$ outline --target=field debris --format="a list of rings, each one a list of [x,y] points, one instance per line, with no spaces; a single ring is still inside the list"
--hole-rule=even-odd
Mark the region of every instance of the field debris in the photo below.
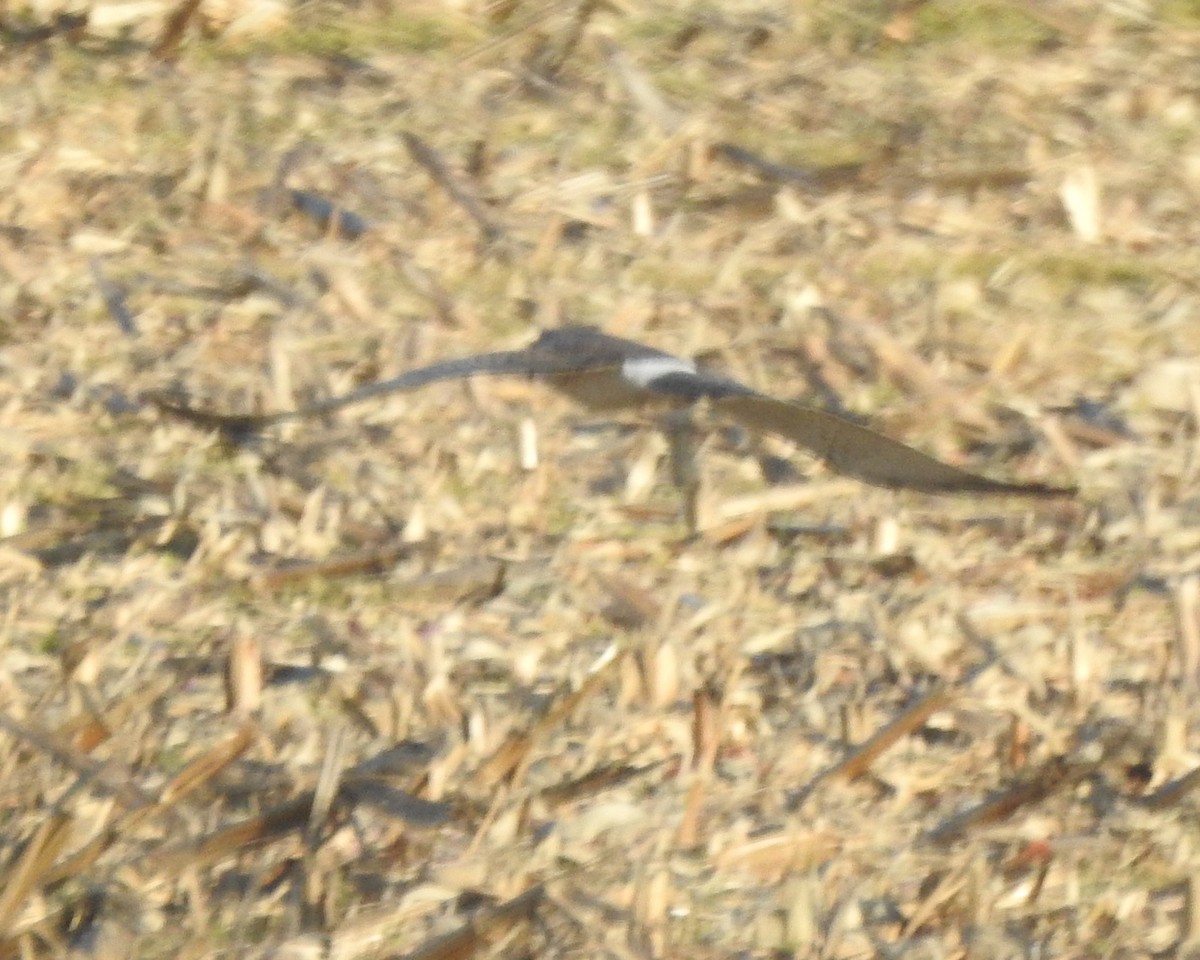
[[[1200,797],[1200,265],[1194,226],[1200,167],[1195,79],[1200,21],[1189,3],[984,2],[707,4],[610,0],[288,5],[272,0],[21,0],[0,6],[0,958],[425,958],[560,957],[1170,956],[1195,950]],[[885,435],[965,474],[1079,488],[1072,497],[1003,498],[880,489],[834,473],[783,430],[757,430],[704,405],[668,440],[656,412],[583,409],[526,375],[429,381],[334,411],[322,402],[430,365],[527,348],[545,332],[586,324],[671,354],[630,369],[644,378],[699,368],[869,437]],[[298,423],[270,413],[316,406],[322,413]]]

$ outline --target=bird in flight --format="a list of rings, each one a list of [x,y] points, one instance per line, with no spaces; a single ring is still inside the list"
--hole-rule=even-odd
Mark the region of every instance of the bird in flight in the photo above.
[[[594,411],[614,411],[662,406],[687,409],[703,400],[714,414],[725,417],[754,434],[776,435],[803,447],[839,473],[879,487],[935,493],[975,493],[1037,497],[1072,496],[1074,488],[996,480],[951,465],[833,412],[767,396],[737,381],[698,368],[695,363],[631,340],[608,334],[593,326],[567,326],[545,331],[525,349],[491,352],[443,361],[360,387],[352,392],[282,412],[259,414],[220,414],[179,403],[163,394],[149,394],[149,401],[169,415],[237,437],[283,421],[315,417],[383,395],[416,389],[436,382],[488,375],[510,375],[537,379]]]

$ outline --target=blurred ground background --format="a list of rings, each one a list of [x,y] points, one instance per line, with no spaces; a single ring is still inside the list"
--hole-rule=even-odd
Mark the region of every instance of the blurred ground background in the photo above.
[[[1200,945],[1196,691],[1200,670],[1200,227],[1200,9],[1192,2],[668,3],[99,3],[91,9],[7,2],[0,57],[0,956],[190,957],[1123,957],[1187,955]],[[991,476],[1079,485],[1074,501],[1033,503],[893,494],[835,478],[796,450],[721,430],[707,442],[701,536],[687,538],[657,435],[638,421],[590,418],[529,382],[446,383],[234,444],[149,409],[141,392],[164,388],[224,410],[281,409],[440,358],[517,345],[572,319],[710,363],[772,393],[853,411],[897,438]]]

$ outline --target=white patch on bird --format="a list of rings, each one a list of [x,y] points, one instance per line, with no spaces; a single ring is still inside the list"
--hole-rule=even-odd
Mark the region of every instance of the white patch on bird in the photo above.
[[[623,361],[621,370],[623,378],[641,388],[649,388],[654,381],[662,377],[674,374],[697,375],[697,368],[693,362],[669,356],[630,357]]]

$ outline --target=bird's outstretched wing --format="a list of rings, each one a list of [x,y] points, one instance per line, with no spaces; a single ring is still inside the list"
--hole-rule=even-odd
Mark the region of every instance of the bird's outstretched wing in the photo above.
[[[285,411],[257,414],[229,414],[206,410],[180,402],[166,392],[149,392],[143,397],[159,410],[194,424],[235,434],[248,433],[288,420],[312,418],[385,395],[413,390],[437,382],[486,375],[547,376],[578,370],[580,362],[567,357],[538,354],[531,349],[511,351],[501,351],[447,360],[411,370],[390,379],[370,383],[348,393]]]
[[[214,413],[178,403],[161,394],[147,396],[162,411],[196,424],[234,434],[251,432],[281,421],[318,416],[383,395],[416,389],[435,382],[485,375],[513,375],[544,379],[549,385],[589,407],[602,410],[624,409],[657,402],[684,405],[706,398],[714,410],[753,432],[776,435],[793,441],[826,462],[833,470],[876,486],[939,493],[978,493],[1048,497],[1070,496],[1073,488],[1003,482],[978,475],[938,460],[874,430],[830,412],[765,396],[738,382],[697,368],[693,363],[640,343],[613,336],[591,326],[570,326],[547,331],[524,350],[494,352],[440,362],[373,383],[346,394],[284,412],[246,415]]]
[[[837,472],[876,486],[934,493],[977,493],[1042,497],[1059,497],[1073,495],[1074,489],[1034,483],[1009,483],[978,475],[939,460],[879,432],[826,411],[757,394],[724,397],[713,401],[713,408],[752,432],[773,434],[792,441],[810,451]]]

